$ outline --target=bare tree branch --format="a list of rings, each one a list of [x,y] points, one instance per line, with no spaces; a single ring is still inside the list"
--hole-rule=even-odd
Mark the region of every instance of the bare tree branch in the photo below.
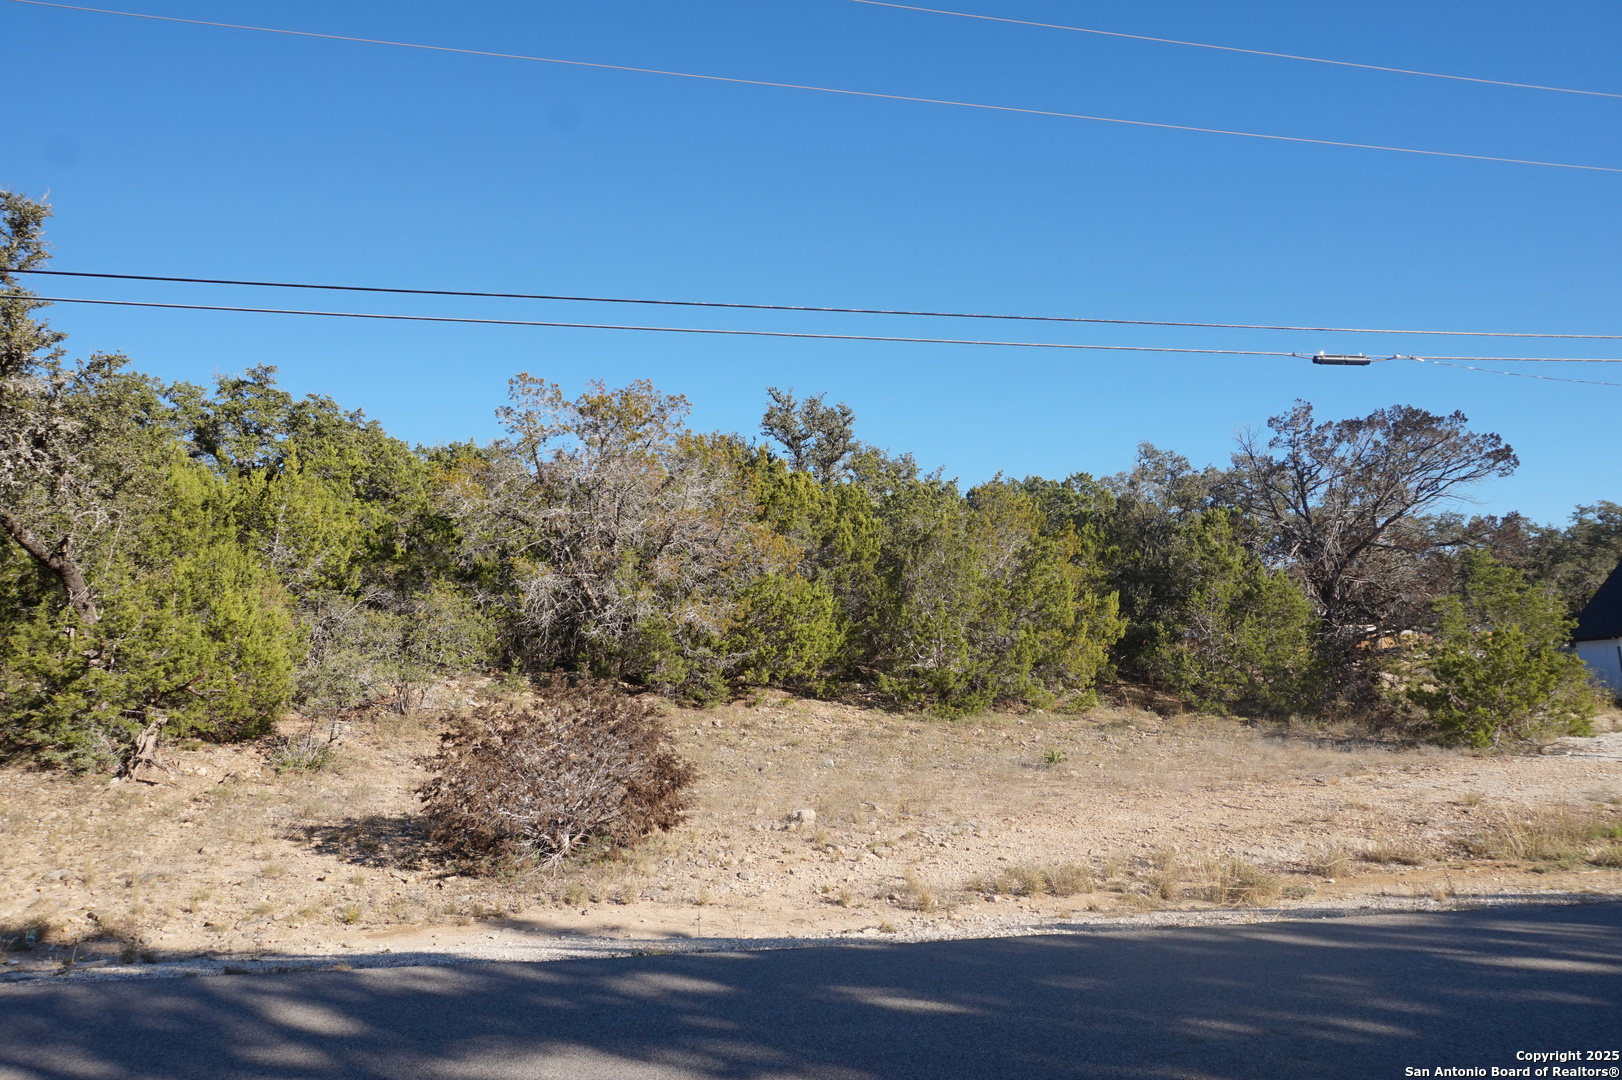
[[[1391,406],[1362,418],[1315,423],[1310,404],[1298,401],[1290,412],[1268,420],[1272,436],[1263,447],[1257,432],[1243,434],[1233,460],[1237,504],[1267,527],[1269,537],[1263,554],[1276,564],[1291,566],[1303,579],[1329,634],[1345,641],[1388,626],[1388,618],[1401,590],[1399,565],[1426,543],[1410,526],[1414,519],[1444,500],[1461,497],[1462,488],[1489,477],[1510,475],[1519,463],[1513,451],[1498,435],[1469,432],[1463,413],[1440,416],[1409,406]]]

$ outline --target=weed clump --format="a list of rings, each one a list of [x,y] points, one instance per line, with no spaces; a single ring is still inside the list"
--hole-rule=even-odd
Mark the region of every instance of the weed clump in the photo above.
[[[941,900],[934,891],[921,877],[915,868],[909,868],[904,875],[904,886],[898,894],[892,894],[898,903],[913,910],[924,912],[933,912],[942,906]]]
[[[290,772],[316,772],[333,766],[337,760],[336,743],[336,728],[324,738],[317,736],[313,729],[297,737],[273,736],[267,755],[267,762],[277,773]]]
[[[1092,875],[1086,866],[1074,862],[1044,867],[1019,865],[1000,870],[994,875],[972,877],[966,884],[968,891],[991,895],[1010,895],[1024,897],[1048,895],[1066,897],[1092,891],[1094,887]]]
[[[1622,865],[1622,818],[1607,812],[1587,813],[1563,807],[1553,807],[1536,811],[1504,812],[1481,832],[1469,837],[1464,844],[1466,851],[1478,857],[1551,865],[1571,870],[1584,862],[1603,867]]]
[[[1160,900],[1167,901],[1178,899],[1181,895],[1183,887],[1183,867],[1174,850],[1161,850],[1150,859],[1155,871],[1149,875],[1147,882],[1152,896]]]
[[[1336,879],[1350,876],[1352,869],[1352,855],[1344,845],[1331,843],[1317,846],[1308,855],[1303,866],[1308,873],[1331,879]]]
[[[1215,903],[1233,906],[1251,906],[1269,901],[1279,896],[1280,887],[1277,878],[1238,858],[1208,861],[1205,868],[1206,882],[1198,891],[1202,898]]]
[[[536,703],[521,709],[489,705],[457,720],[441,739],[440,749],[428,762],[434,777],[416,792],[423,799],[428,838],[452,854],[486,866],[506,859],[541,859],[554,869],[569,855],[586,846],[610,849],[626,847],[654,831],[670,828],[682,820],[696,769],[677,754],[652,701],[627,697],[607,683],[583,682],[571,686],[558,679],[542,691]]]
[[[1361,861],[1384,865],[1394,864],[1408,866],[1421,866],[1427,861],[1425,853],[1417,847],[1409,844],[1384,840],[1380,840],[1373,843],[1359,853],[1358,857]]]

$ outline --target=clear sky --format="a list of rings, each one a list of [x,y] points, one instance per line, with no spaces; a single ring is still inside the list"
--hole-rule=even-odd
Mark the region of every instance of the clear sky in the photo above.
[[[1267,141],[208,28],[0,3],[9,104],[0,185],[51,199],[58,269],[704,300],[1316,325],[1622,334],[1622,175]],[[1477,489],[1482,509],[1563,521],[1575,504],[1622,497],[1615,437],[1622,390],[1397,362],[1331,369],[1292,359],[1075,352],[389,323],[60,306],[50,313],[77,351],[125,350],[143,371],[197,381],[271,362],[292,391],[328,393],[415,443],[491,437],[508,376],[525,369],[576,390],[592,377],[617,385],[640,376],[692,400],[695,427],[755,433],[769,384],[849,402],[861,436],[964,479],[1122,470],[1144,439],[1203,462],[1227,460],[1234,433],[1307,398],[1329,419],[1397,403],[1468,414],[1473,427],[1500,432],[1521,454],[1520,473]],[[414,0],[130,0],[123,10],[460,47],[1326,139],[1622,168],[1622,100],[1466,83],[894,10],[843,0],[626,0],[424,3]],[[941,0],[963,11],[1497,79],[1622,93],[1622,7],[1613,0],[1374,0],[1364,3],[1024,0]],[[217,287],[51,281],[57,295],[583,321],[1299,351],[1622,357],[1622,342],[1539,341],[997,323],[286,292]],[[1506,370],[1622,383],[1622,365],[1499,365]]]

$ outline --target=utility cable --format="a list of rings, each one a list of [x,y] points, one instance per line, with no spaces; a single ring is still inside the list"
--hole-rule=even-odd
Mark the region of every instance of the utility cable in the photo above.
[[[414,315],[112,300],[29,296],[44,303],[70,303],[128,307],[296,315],[418,322],[619,330],[710,335],[987,346],[1083,350],[1291,357],[1300,358],[1305,354],[1277,351],[1152,347],[891,336],[662,326]]]
[[[370,44],[451,53],[683,78],[712,82],[818,92],[854,97],[948,106],[989,111],[1107,123],[1146,128],[1234,136],[1272,141],[1384,151],[1437,157],[1622,174],[1622,168],[1515,158],[1252,132],[1001,105],[717,75],[415,43],[112,10],[38,0],[9,0],[9,2],[41,7],[193,25],[272,33],[281,35]]]
[[[28,298],[45,303],[68,303],[123,307],[293,315],[416,322],[591,329],[797,339],[962,345],[1069,350],[1278,357],[1312,359],[1312,354],[1278,351],[1154,346],[1139,346],[847,334],[664,326],[415,315],[154,302],[34,296]],[[1487,362],[1585,362],[1622,363],[1622,358],[1482,357],[1448,357],[1447,361],[1473,360]],[[1430,358],[1396,355],[1370,358],[1371,362],[1404,359],[1444,362]]]
[[[1436,362],[1455,361],[1470,361],[1477,360],[1497,362],[1578,363],[1622,363],[1622,358],[1584,358],[1564,357],[1560,358],[1542,357],[1491,357],[1469,356],[1428,356],[1423,358],[1411,356],[1407,359],[1423,359]],[[1404,357],[1393,357],[1393,359],[1399,359]]]
[[[1496,370],[1471,365],[1447,362],[1435,358],[1411,356],[1403,358],[1422,363],[1430,363],[1453,368],[1510,376],[1588,385],[1597,385],[1611,387],[1622,387],[1621,383],[1547,376],[1532,373]]]
[[[1515,88],[1613,98],[1622,98],[1622,93],[1560,87],[1467,76],[1277,52],[1073,26],[896,3],[885,0],[851,0],[851,2],[901,10],[1120,38],[1324,64],[1368,70]]]
[[[384,287],[130,274],[97,273],[39,269],[15,269],[7,272],[69,277],[394,294],[488,298],[758,310],[1015,321],[1335,333],[1553,339],[1622,340],[1622,334],[1587,334],[1390,329],[1226,323],[954,312],[680,300]]]

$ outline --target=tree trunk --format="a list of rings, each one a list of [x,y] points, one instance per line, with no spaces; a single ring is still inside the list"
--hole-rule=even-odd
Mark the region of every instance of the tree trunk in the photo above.
[[[64,536],[54,549],[49,547],[29,530],[23,523],[4,510],[0,508],[0,524],[13,539],[38,562],[52,573],[64,590],[68,602],[84,624],[93,625],[100,619],[92,591],[80,567],[72,556],[71,535]]]
[[[167,716],[160,714],[137,735],[131,751],[116,775],[121,779],[130,779],[152,784],[157,784],[168,779],[169,768],[160,755],[158,745],[162,728],[167,722]]]

